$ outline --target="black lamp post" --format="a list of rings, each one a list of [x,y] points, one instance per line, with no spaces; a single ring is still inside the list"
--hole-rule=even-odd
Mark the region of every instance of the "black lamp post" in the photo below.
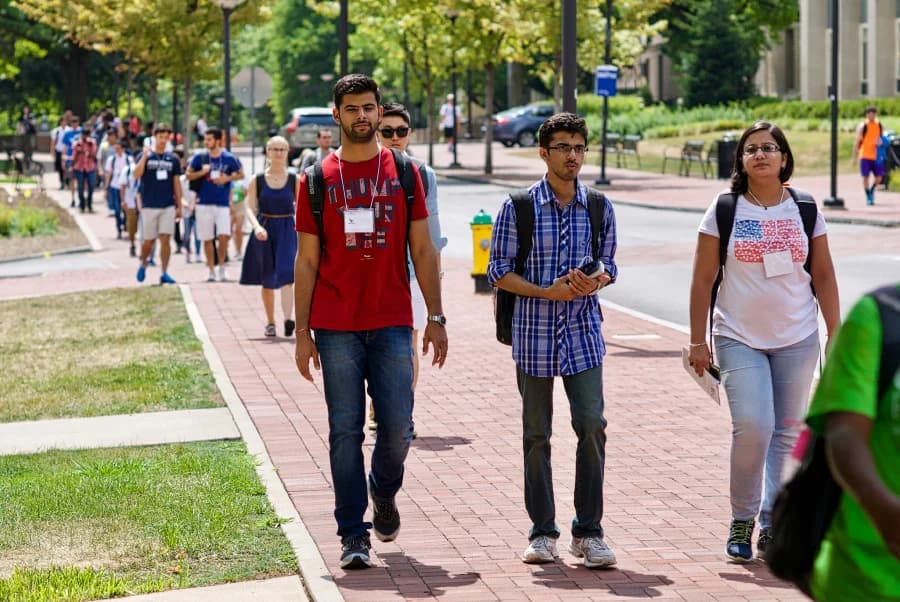
[[[607,158],[606,154],[607,142],[608,108],[608,95],[603,95],[602,125],[601,150],[601,173],[594,183],[598,185],[610,185],[611,181],[606,177],[606,168]],[[605,5],[605,30],[604,53],[604,61],[607,66],[611,63],[611,8],[612,0],[606,0]]]
[[[449,168],[459,168],[463,167],[459,164],[457,155],[458,139],[457,94],[457,73],[455,55],[455,51],[451,51],[451,74],[452,98],[452,107],[453,149],[453,158]],[[451,21],[451,33],[455,32],[455,24],[458,17],[458,11],[450,9],[445,13]]]
[[[230,17],[235,8],[241,4],[244,0],[212,0],[215,4],[222,8],[223,14],[223,35],[224,57],[224,92],[223,115],[223,127],[225,135],[225,144],[227,150],[231,151],[231,93],[230,70]]]
[[[831,80],[829,88],[829,96],[831,103],[831,122],[830,177],[830,196],[823,201],[823,206],[834,209],[845,209],[844,201],[837,196],[837,151],[838,107],[838,70],[839,28],[839,0],[831,0],[832,33],[831,62]]]

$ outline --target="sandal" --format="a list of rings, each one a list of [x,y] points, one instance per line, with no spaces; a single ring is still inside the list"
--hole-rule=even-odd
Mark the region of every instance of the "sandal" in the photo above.
[[[270,323],[266,325],[265,330],[265,336],[270,337],[275,337],[276,335],[276,329],[275,324]]]

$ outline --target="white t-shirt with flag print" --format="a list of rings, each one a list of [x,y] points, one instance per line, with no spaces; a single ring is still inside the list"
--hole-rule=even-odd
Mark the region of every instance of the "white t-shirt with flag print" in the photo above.
[[[767,209],[754,205],[741,194],[737,199],[734,224],[728,247],[723,281],[719,289],[713,316],[713,334],[725,336],[742,342],[755,349],[776,349],[800,342],[818,329],[816,305],[810,286],[811,278],[804,268],[809,248],[798,206],[788,194],[782,203]],[[784,275],[767,277],[763,262],[763,254],[787,250],[791,252],[792,269]],[[715,199],[701,221],[698,232],[719,238]],[[826,235],[827,229],[822,212],[818,211],[812,238]]]

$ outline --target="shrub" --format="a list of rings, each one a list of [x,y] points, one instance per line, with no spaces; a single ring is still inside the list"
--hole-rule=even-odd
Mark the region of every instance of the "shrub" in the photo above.
[[[23,236],[35,236],[51,234],[57,232],[59,225],[59,218],[53,210],[47,209],[42,209],[26,206],[21,206],[12,210],[11,229],[12,235]]]
[[[0,205],[0,237],[12,237],[13,221],[13,211],[8,207]]]

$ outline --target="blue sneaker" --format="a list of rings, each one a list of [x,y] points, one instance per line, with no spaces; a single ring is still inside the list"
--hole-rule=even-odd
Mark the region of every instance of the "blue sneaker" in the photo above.
[[[163,273],[160,277],[160,284],[174,284],[177,282],[167,273]]]
[[[138,282],[142,282],[145,280],[146,274],[146,270],[145,266],[141,265],[138,270],[136,276]]]
[[[751,536],[756,522],[752,519],[747,520],[732,520],[729,535],[726,546],[726,553],[729,558],[737,562],[747,562],[751,561],[753,557],[751,545]]]

